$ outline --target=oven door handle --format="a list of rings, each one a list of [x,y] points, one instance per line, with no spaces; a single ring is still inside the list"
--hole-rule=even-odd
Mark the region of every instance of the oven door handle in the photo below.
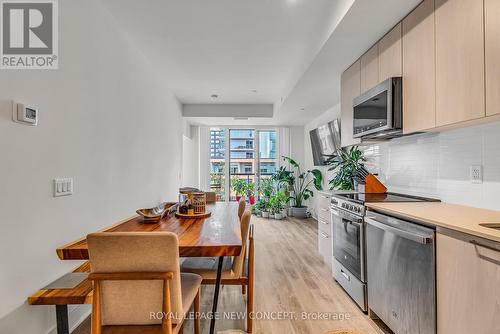
[[[399,236],[406,239],[422,244],[432,244],[433,240],[432,236],[426,235],[422,235],[411,232],[396,228],[391,226],[375,220],[369,217],[365,217],[366,223],[373,226],[386,231],[390,232]]]
[[[363,219],[362,218],[344,211],[343,210],[331,208],[330,213],[331,211],[331,214],[336,216],[342,219],[350,221],[357,224],[361,224],[363,223]]]

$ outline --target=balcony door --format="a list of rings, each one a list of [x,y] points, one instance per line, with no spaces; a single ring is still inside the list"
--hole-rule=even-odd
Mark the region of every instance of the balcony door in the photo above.
[[[211,154],[210,159],[210,186],[212,190],[216,192],[218,201],[235,201],[239,195],[234,189],[234,185],[241,180],[246,184],[253,184],[256,193],[260,179],[270,177],[276,170],[278,164],[277,143],[277,133],[275,129],[210,128],[210,135]]]

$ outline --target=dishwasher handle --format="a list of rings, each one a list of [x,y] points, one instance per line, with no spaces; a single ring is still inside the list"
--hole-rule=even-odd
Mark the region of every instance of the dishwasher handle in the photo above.
[[[428,235],[422,235],[396,228],[373,219],[369,217],[365,217],[365,221],[369,224],[380,229],[390,232],[399,236],[406,239],[422,244],[429,244],[433,243],[433,237]]]

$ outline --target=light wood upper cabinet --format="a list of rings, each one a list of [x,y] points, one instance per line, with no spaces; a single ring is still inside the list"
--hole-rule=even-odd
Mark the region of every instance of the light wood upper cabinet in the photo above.
[[[398,77],[402,76],[402,47],[401,36],[402,32],[401,30],[402,26],[400,22],[387,34],[378,42],[378,55],[379,77],[378,81],[381,82],[391,77]]]
[[[341,77],[341,142],[343,147],[359,144],[361,140],[353,138],[353,107],[352,100],[356,97],[360,95],[360,61],[358,60],[346,70],[344,72]]]
[[[486,115],[488,116],[500,113],[500,31],[500,1],[496,0],[485,0],[485,55],[486,77]]]
[[[437,332],[445,334],[500,333],[500,245],[490,242],[488,246],[496,247],[498,251],[475,245],[471,243],[472,237],[452,232],[452,235],[437,233],[436,242],[437,296]],[[485,245],[488,241],[479,241]]]
[[[435,110],[436,97],[435,74],[436,76],[435,59],[435,36],[434,13],[434,0],[425,0],[404,19],[402,25],[403,35],[402,39],[403,59],[403,130],[405,134],[431,129],[436,126],[436,108]]]
[[[368,50],[360,59],[361,73],[361,93],[363,93],[377,85],[379,82],[379,75],[378,52],[378,44],[376,44]]]
[[[436,50],[436,122],[438,126],[451,124],[483,117],[485,116],[484,30],[483,9],[483,1],[475,0],[436,0],[435,8]]]

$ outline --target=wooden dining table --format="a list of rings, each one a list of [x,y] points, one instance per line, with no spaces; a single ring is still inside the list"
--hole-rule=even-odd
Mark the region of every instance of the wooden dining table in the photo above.
[[[210,334],[214,332],[217,308],[224,257],[239,255],[242,249],[242,241],[239,221],[237,203],[225,203],[207,204],[207,210],[211,212],[211,217],[198,219],[188,218],[178,218],[173,214],[165,217],[158,223],[145,223],[142,217],[136,216],[127,219],[104,229],[100,232],[158,232],[163,231],[177,234],[179,241],[179,253],[181,257],[218,257],[218,264],[210,327]],[[82,237],[57,249],[57,255],[62,260],[89,260],[89,255],[86,237]]]

